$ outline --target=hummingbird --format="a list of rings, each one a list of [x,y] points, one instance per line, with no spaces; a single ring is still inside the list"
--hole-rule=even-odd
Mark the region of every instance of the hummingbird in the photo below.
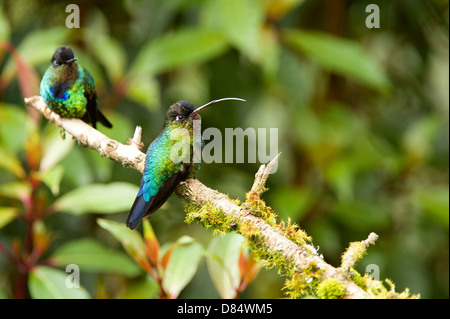
[[[63,117],[68,118],[79,118],[96,128],[96,122],[98,121],[108,128],[113,126],[100,111],[97,105],[94,79],[90,71],[75,62],[77,59],[72,51],[69,47],[63,46],[56,49],[51,59],[51,62],[42,79],[40,86],[40,93],[44,100],[51,110]]]
[[[201,118],[199,112],[209,106],[218,102],[229,100],[246,101],[239,98],[224,98],[211,101],[195,109],[192,103],[185,101],[179,101],[170,106],[165,116],[163,130],[155,140],[149,145],[146,155],[144,171],[139,191],[126,220],[126,225],[131,229],[135,229],[139,224],[142,219],[147,217],[153,213],[163,205],[173,192],[180,182],[184,181],[188,178],[192,178],[202,165],[199,159],[195,160],[196,152],[201,151],[203,147],[203,141],[200,134],[194,135],[194,126],[201,123]],[[180,132],[187,132],[188,136],[181,134],[175,134],[182,136],[181,140],[173,137],[177,130]],[[197,131],[200,132],[200,126]]]

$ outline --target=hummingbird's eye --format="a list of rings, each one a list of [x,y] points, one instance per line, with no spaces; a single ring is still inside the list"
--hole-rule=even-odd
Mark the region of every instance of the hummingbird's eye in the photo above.
[[[175,121],[180,121],[184,120],[184,116],[180,115],[177,115],[175,119],[177,120]]]

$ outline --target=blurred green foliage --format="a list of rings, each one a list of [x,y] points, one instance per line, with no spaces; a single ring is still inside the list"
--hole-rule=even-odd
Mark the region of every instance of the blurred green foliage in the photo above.
[[[56,47],[69,44],[79,60],[95,77],[99,103],[115,127],[111,130],[100,128],[105,134],[125,144],[137,125],[143,126],[143,138],[146,148],[159,133],[167,106],[182,98],[198,105],[217,98],[232,96],[246,98],[244,105],[217,105],[203,113],[203,128],[278,128],[278,151],[282,152],[277,172],[269,178],[265,199],[285,221],[289,216],[308,232],[328,262],[336,266],[349,242],[364,239],[372,230],[381,236],[357,268],[363,273],[370,263],[379,266],[380,278],[391,278],[400,292],[406,287],[425,298],[448,298],[449,294],[449,58],[448,54],[449,6],[447,0],[418,0],[372,1],[380,6],[380,29],[366,28],[366,2],[351,0],[171,0],[75,1],[80,7],[81,29],[65,28],[67,2],[4,0],[0,1],[0,245],[0,297],[154,298],[161,295],[155,282],[123,240],[151,261],[145,237],[122,226],[142,176],[77,145],[69,136],[63,141],[56,127],[24,107],[22,97],[38,94],[39,81]],[[159,260],[168,279],[161,285],[173,297],[197,298],[234,296],[241,260],[234,245],[240,241],[230,234],[221,241],[197,225],[185,225],[182,203],[175,197],[150,219],[162,253],[180,241],[171,265]],[[243,201],[259,164],[235,164],[205,163],[196,177],[206,184]],[[241,295],[248,298],[282,297],[283,280],[275,272],[262,270]],[[82,290],[75,292],[57,288],[66,281],[65,266],[71,262],[80,265]],[[35,265],[24,278],[21,267],[10,260],[22,260]],[[179,267],[187,268],[184,279]]]

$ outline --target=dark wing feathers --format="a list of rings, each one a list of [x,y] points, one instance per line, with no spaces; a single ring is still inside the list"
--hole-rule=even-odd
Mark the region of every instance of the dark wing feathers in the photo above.
[[[94,79],[91,73],[87,69],[81,68],[84,76],[83,80],[84,82],[85,90],[84,95],[87,101],[86,109],[87,111],[83,119],[83,120],[91,123],[94,129],[96,127],[96,122],[98,121],[108,128],[112,128],[112,125],[100,111],[97,105],[97,97],[95,89]]]
[[[97,109],[96,94],[90,94],[87,92],[84,93],[85,97],[87,101],[86,109],[87,111],[85,116],[85,118],[87,114],[87,121],[92,124],[93,128],[96,128],[97,116]]]
[[[189,170],[184,170],[179,172],[172,175],[163,185],[157,193],[157,194],[150,198],[148,202],[145,202],[144,197],[140,191],[133,204],[128,215],[126,222],[127,226],[131,229],[135,229],[139,224],[142,219],[150,215],[162,206],[167,200],[171,195],[180,182],[186,180]]]

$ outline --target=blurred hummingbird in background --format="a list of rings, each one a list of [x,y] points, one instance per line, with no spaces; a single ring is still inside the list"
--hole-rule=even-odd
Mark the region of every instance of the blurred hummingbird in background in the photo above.
[[[131,229],[135,229],[143,218],[147,217],[161,207],[171,195],[180,182],[184,181],[188,178],[192,178],[200,168],[201,164],[201,160],[195,152],[200,152],[203,147],[203,141],[201,137],[200,130],[201,117],[198,113],[207,107],[215,103],[227,100],[231,100],[246,101],[239,98],[222,98],[224,99],[214,100],[195,109],[193,105],[186,101],[179,101],[170,106],[165,117],[163,129],[159,136],[152,142],[147,151],[144,171],[139,191],[126,220],[126,225]],[[188,133],[188,136],[181,134],[181,140],[173,137],[177,130]],[[176,156],[183,152],[184,148],[184,157],[177,158]],[[198,128],[194,128],[197,123]],[[197,130],[198,134],[193,133]]]
[[[68,118],[79,118],[96,128],[96,122],[98,121],[108,128],[113,126],[100,111],[97,105],[97,99],[93,77],[90,71],[75,62],[78,58],[75,58],[72,50],[68,47],[63,46],[56,49],[52,57],[50,64],[44,75],[40,85],[40,93],[48,107],[53,111],[63,117]]]

